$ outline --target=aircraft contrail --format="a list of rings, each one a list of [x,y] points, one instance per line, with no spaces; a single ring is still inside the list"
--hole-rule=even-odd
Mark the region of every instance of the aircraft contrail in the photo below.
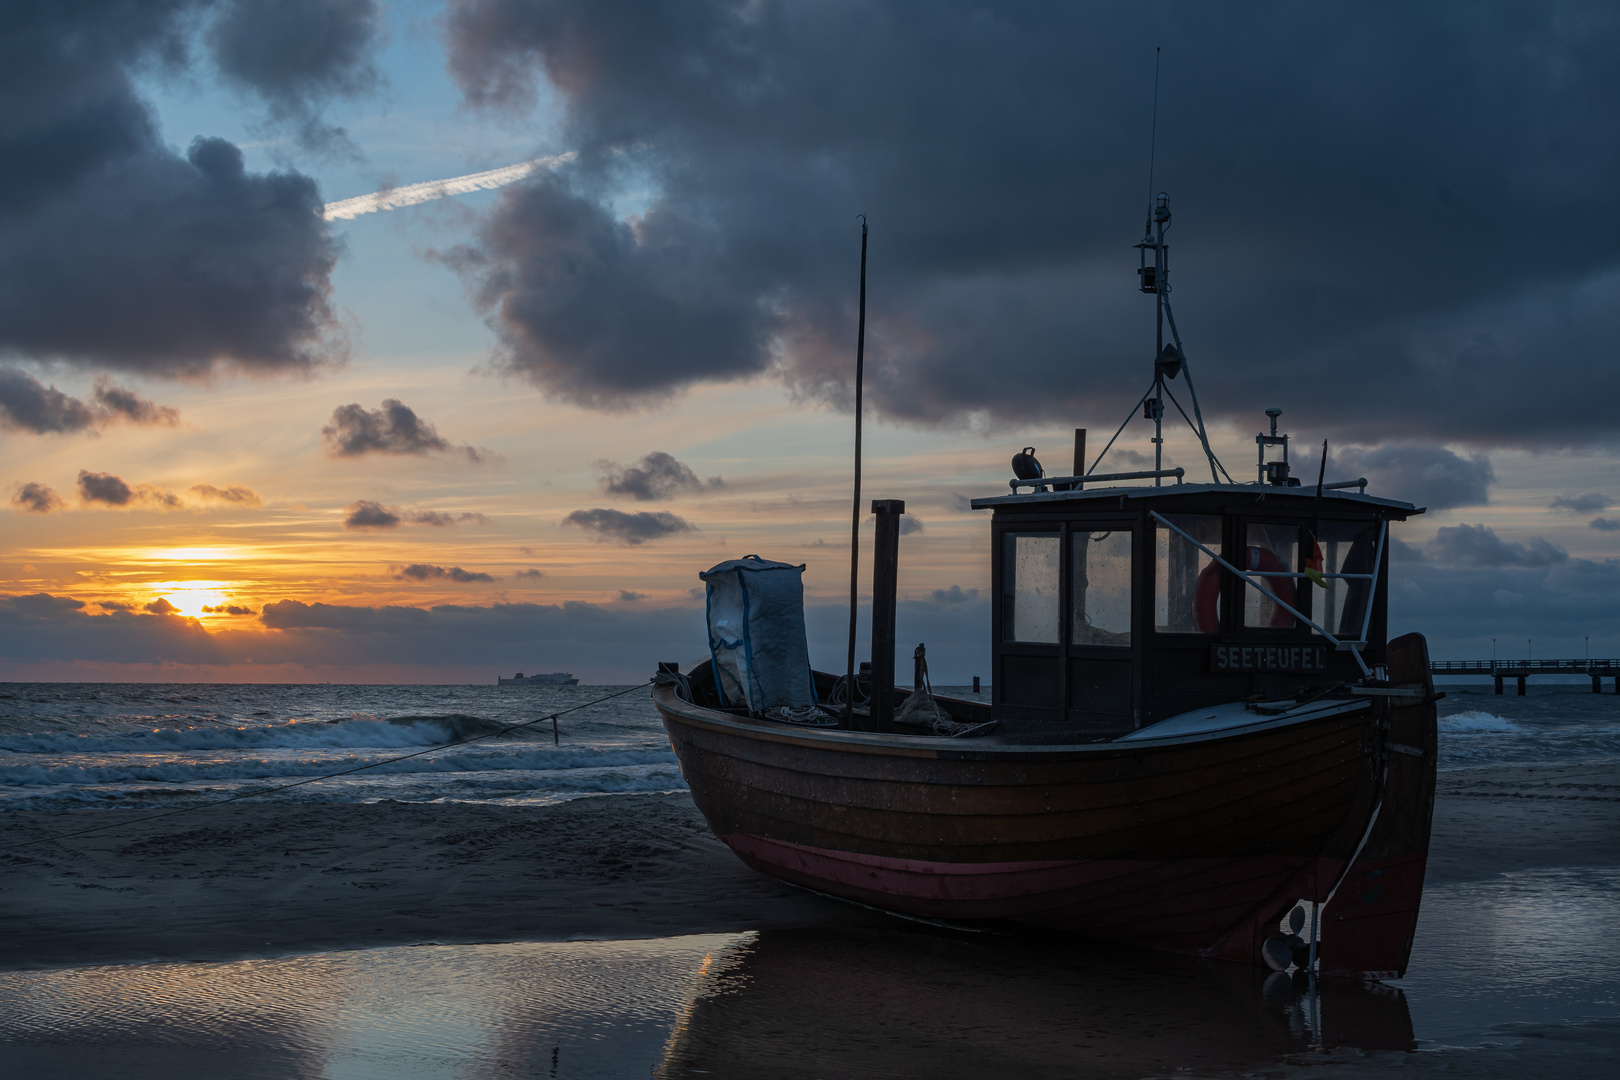
[[[571,151],[565,153],[463,176],[385,189],[374,193],[325,204],[323,216],[326,220],[351,219],[363,214],[417,204],[448,196],[498,188],[521,179],[535,171],[555,168],[573,160],[578,155]]]

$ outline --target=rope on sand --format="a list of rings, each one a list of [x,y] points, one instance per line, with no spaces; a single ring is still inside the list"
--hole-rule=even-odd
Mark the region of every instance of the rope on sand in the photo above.
[[[220,799],[169,810],[115,823],[64,833],[54,834],[23,842],[0,847],[1,853],[39,844],[92,834],[217,806],[253,797],[271,794],[417,757],[519,730],[550,721],[553,725],[555,742],[557,717],[582,710],[642,689],[646,684],[637,684],[615,693],[531,720],[482,734],[453,740],[413,752],[285,784],[245,791]]]

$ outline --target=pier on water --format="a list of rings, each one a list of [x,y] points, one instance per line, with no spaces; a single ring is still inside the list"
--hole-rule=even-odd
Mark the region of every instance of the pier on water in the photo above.
[[[1602,693],[1602,678],[1614,679],[1614,692],[1620,695],[1620,659],[1555,659],[1527,660],[1472,661],[1431,661],[1430,672],[1436,675],[1488,675],[1494,678],[1495,694],[1503,694],[1504,679],[1513,678],[1517,680],[1517,694],[1523,696],[1526,692],[1526,679],[1532,675],[1589,675],[1593,694]]]

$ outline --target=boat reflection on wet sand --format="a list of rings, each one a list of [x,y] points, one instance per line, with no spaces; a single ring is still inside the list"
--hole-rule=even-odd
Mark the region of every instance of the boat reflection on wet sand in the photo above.
[[[822,1078],[894,1076],[1140,1077],[1195,1067],[1201,1074],[1272,1067],[1291,1054],[1342,1047],[1373,1051],[1413,1049],[1413,1028],[1403,992],[1375,984],[1325,979],[1309,994],[1303,976],[1146,951],[1117,950],[1024,937],[948,934],[920,927],[914,931],[868,928],[764,931],[709,963],[672,1035],[657,1077],[735,1077]]]

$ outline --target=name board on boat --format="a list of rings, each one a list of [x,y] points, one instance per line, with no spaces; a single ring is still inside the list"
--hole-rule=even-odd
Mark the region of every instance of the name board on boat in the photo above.
[[[1210,662],[1212,672],[1321,672],[1327,670],[1328,648],[1321,646],[1285,646],[1217,645],[1211,647]]]

